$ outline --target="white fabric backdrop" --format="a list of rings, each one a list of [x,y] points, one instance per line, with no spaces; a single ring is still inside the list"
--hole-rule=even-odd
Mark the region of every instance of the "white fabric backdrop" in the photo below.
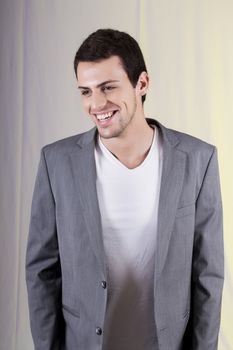
[[[225,214],[226,278],[223,303],[222,324],[219,343],[219,350],[233,350],[233,341],[231,329],[233,309],[233,267],[231,255],[232,241],[231,228],[233,224],[231,211],[233,192],[232,138],[233,63],[233,4],[232,0],[152,0],[142,1],[136,0],[100,1],[22,0],[0,0],[0,106],[1,110],[0,129],[0,327],[0,350],[28,350],[33,348],[29,327],[24,267],[25,263],[25,252],[32,192],[39,158],[39,151],[42,146],[55,140],[86,130],[92,125],[82,111],[73,73],[73,57],[82,40],[96,28],[111,27],[129,32],[139,41],[144,53],[151,78],[151,89],[146,101],[146,115],[158,118],[165,125],[193,134],[217,145],[219,153]]]

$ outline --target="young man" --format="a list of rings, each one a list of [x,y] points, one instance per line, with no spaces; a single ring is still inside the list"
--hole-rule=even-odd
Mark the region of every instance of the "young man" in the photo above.
[[[74,64],[78,85],[84,108],[95,124],[94,128],[82,134],[64,139],[43,147],[33,197],[26,267],[31,327],[36,350],[74,350],[216,350],[219,330],[223,273],[222,212],[216,148],[198,139],[164,127],[157,121],[145,118],[143,107],[149,80],[143,57],[137,42],[126,33],[108,29],[93,32],[83,43],[76,54]]]

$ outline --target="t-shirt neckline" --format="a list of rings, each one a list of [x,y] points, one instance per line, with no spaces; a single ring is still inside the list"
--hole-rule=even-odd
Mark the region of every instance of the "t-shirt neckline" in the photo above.
[[[151,125],[149,126],[153,127],[154,131],[152,142],[148,153],[146,157],[141,164],[134,168],[129,168],[125,165],[111,152],[108,149],[103,143],[100,137],[100,135],[98,135],[98,144],[104,156],[108,158],[111,162],[115,163],[115,165],[119,166],[127,170],[128,171],[133,172],[138,170],[142,168],[147,164],[150,159],[155,148],[158,150],[158,133],[157,129],[155,125]]]

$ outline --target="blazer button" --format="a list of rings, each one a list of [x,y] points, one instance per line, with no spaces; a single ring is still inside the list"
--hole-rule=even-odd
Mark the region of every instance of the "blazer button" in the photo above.
[[[103,288],[106,289],[107,284],[106,281],[102,281],[101,283]]]
[[[96,333],[97,335],[101,335],[102,333],[102,329],[99,327],[96,328]]]

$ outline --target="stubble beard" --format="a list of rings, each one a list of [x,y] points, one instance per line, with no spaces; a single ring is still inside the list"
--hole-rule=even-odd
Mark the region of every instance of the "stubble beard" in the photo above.
[[[120,116],[119,117],[119,121],[118,125],[116,129],[111,131],[106,128],[106,132],[105,132],[101,130],[102,129],[98,130],[100,136],[104,139],[108,139],[120,137],[124,135],[124,134],[127,130],[128,125],[131,123],[135,115],[137,107],[136,100],[136,98],[135,97],[134,103],[133,110],[128,120],[123,120],[125,119]]]

